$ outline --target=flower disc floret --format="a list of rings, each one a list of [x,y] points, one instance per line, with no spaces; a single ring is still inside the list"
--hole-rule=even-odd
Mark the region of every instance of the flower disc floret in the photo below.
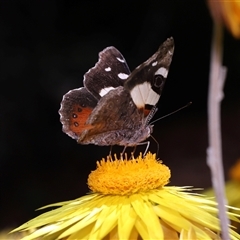
[[[107,160],[103,159],[99,162],[97,162],[97,169],[91,172],[88,179],[88,185],[90,189],[94,192],[105,194],[124,195],[145,191],[158,188],[166,185],[169,181],[170,176],[170,172],[169,168],[156,159],[156,155],[154,154],[149,153],[143,158],[141,154],[138,158],[126,159],[116,159],[114,160],[108,156]]]

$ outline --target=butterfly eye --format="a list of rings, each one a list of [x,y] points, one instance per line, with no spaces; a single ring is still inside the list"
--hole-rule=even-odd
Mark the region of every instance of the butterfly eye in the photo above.
[[[159,88],[163,85],[165,81],[164,82],[164,77],[162,75],[158,74],[159,75],[155,75],[153,81],[153,85],[158,88]]]

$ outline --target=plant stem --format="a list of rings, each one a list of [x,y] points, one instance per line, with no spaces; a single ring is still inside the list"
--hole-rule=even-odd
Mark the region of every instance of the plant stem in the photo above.
[[[230,240],[229,233],[229,220],[226,213],[226,204],[224,174],[222,160],[222,153],[221,130],[221,114],[220,116],[221,101],[224,95],[223,90],[226,74],[226,68],[222,66],[223,36],[223,30],[221,24],[215,22],[214,25],[212,41],[209,83],[208,110],[209,146],[207,150],[207,163],[211,170],[212,182],[218,204],[219,215],[221,227],[222,239],[226,240]]]

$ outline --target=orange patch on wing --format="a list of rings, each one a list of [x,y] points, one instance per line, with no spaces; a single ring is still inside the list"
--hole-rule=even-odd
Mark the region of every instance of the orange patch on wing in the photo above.
[[[69,129],[73,132],[77,134],[81,134],[81,132],[85,130],[90,129],[94,126],[91,125],[87,125],[85,124],[89,116],[92,112],[93,109],[88,107],[83,107],[79,105],[74,105],[70,116],[69,117]]]
[[[142,108],[138,108],[139,113],[143,114],[141,113],[143,113],[144,117],[148,116],[151,110],[152,109]]]
[[[144,108],[146,109],[143,110],[145,118],[147,116],[148,116],[151,110],[149,109]]]

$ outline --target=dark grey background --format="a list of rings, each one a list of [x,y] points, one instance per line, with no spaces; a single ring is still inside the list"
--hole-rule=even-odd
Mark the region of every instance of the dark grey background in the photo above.
[[[210,49],[212,22],[205,1],[180,0],[140,1],[27,1],[1,0],[0,27],[0,52],[1,56],[0,73],[0,211],[0,227],[13,226],[18,225],[39,214],[35,209],[44,205],[80,197],[88,191],[86,184],[88,173],[95,168],[95,162],[108,154],[110,148],[104,147],[79,145],[61,131],[58,111],[63,94],[72,89],[82,86],[83,74],[97,62],[99,51],[111,44],[120,50],[128,62],[130,69],[133,69],[152,55],[167,37],[174,36],[176,46],[173,61],[165,88],[159,103],[159,110],[156,117],[162,116],[192,101],[193,105],[177,114],[155,123],[153,136],[158,140],[160,148],[159,156],[172,170],[171,185],[191,185],[197,187],[210,187],[210,177],[208,168],[205,163],[207,142],[207,99]],[[227,169],[240,155],[239,143],[240,137],[239,91],[240,87],[240,42],[232,38],[229,33],[225,31],[225,41],[224,62],[228,67],[228,76],[225,86],[225,97],[222,110],[223,144],[224,165]],[[152,140],[151,151],[156,151],[156,145]],[[119,153],[123,148],[114,147],[114,151]]]

